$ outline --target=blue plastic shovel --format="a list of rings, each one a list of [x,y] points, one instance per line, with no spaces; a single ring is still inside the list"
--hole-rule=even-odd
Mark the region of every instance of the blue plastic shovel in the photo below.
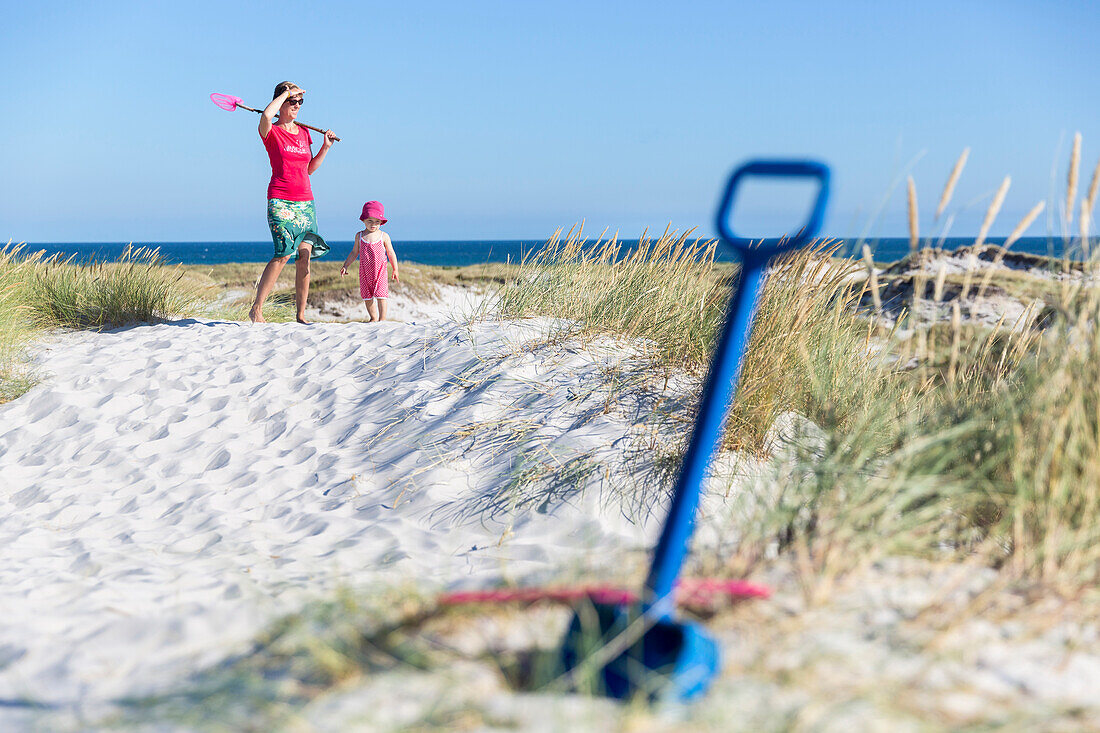
[[[767,267],[773,258],[809,243],[819,231],[829,193],[830,174],[827,165],[811,161],[758,160],[744,164],[731,175],[717,213],[717,228],[723,243],[737,251],[742,263],[741,272],[705,383],[699,411],[645,586],[642,606],[595,604],[577,608],[563,642],[562,661],[576,686],[587,681],[598,692],[619,699],[643,695],[651,699],[689,700],[706,692],[719,667],[719,646],[699,624],[675,620],[673,591],[685,557],[706,472],[721,441],[722,431],[737,385]],[[820,186],[809,218],[799,232],[775,245],[752,247],[751,240],[738,236],[728,225],[738,187],[745,178],[754,177],[815,179]]]

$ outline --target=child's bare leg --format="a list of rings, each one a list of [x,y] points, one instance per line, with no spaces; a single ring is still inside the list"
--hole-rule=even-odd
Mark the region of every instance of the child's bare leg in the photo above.
[[[310,280],[310,260],[311,248],[307,245],[302,245],[299,250],[296,265],[295,292],[296,318],[299,323],[305,323],[305,309],[307,302]]]
[[[289,257],[276,257],[269,261],[262,274],[257,286],[257,294],[249,315],[250,320],[255,323],[261,323],[266,322],[262,315],[262,308],[265,301],[270,294]]]
[[[377,305],[377,300],[373,298],[363,300],[368,314],[368,322],[379,321]]]
[[[382,298],[377,300],[379,312],[379,316],[378,320],[382,321],[386,320],[387,310],[387,299]]]

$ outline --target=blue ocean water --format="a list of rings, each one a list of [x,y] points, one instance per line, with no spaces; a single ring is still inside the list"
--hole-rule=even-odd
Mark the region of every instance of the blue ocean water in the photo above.
[[[493,241],[395,241],[394,245],[399,260],[437,266],[462,266],[492,262],[518,262],[545,245],[541,240],[497,240]],[[134,243],[134,245],[157,249],[167,262],[175,264],[220,264],[234,262],[267,262],[273,254],[271,241],[255,242],[196,242]],[[48,255],[58,254],[79,263],[116,260],[130,244],[111,242],[93,243],[27,243],[27,252],[43,251]],[[1039,255],[1061,257],[1065,252],[1063,239],[1043,237],[1024,237],[1013,244],[1012,251]],[[907,238],[883,238],[867,241],[877,262],[890,262],[899,259],[909,252],[909,243]],[[341,261],[350,250],[351,242],[332,241],[332,249],[322,260]],[[952,237],[944,241],[943,248],[949,250],[974,243],[972,238]],[[717,259],[721,261],[733,261],[737,258],[720,246]],[[840,252],[851,255],[857,241],[847,239]],[[623,240],[623,254],[627,253],[637,246],[637,240]],[[987,238],[989,244],[1003,244],[1004,238]]]

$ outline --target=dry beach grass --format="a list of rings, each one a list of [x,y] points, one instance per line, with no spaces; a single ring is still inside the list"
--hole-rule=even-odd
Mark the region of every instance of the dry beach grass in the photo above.
[[[29,369],[22,355],[24,347],[49,328],[111,328],[183,315],[196,310],[201,302],[200,289],[178,268],[167,267],[155,252],[143,248],[129,249],[117,262],[78,266],[58,257],[43,258],[41,253],[27,253],[23,246],[10,243],[0,249],[0,396],[11,399],[33,384]]]
[[[853,307],[868,284],[852,279],[853,266],[831,260],[825,246],[785,261],[768,281],[730,424],[730,447],[761,450],[766,432],[784,412],[802,414],[823,432],[822,440],[785,476],[774,478],[783,493],[756,506],[740,551],[752,558],[764,557],[776,541],[812,565],[815,575],[904,550],[938,557],[984,555],[992,566],[1010,566],[1026,576],[1055,579],[1079,589],[1095,580],[1097,537],[1089,509],[1100,497],[1089,480],[1098,471],[1095,411],[1100,406],[1094,326],[1098,317],[1096,291],[1054,304],[1047,323],[1010,330],[963,324],[957,313],[947,322],[910,323],[904,340],[893,330],[878,330]],[[709,250],[671,232],[618,261],[614,241],[587,248],[577,233],[549,247],[501,291],[501,313],[507,316],[552,315],[558,325],[551,338],[597,333],[624,334],[650,345],[655,364],[698,371],[704,366],[727,296],[729,282],[711,275]],[[1004,198],[1002,184],[986,218],[990,223]],[[964,299],[974,277],[968,272],[961,277]],[[1060,434],[1032,441],[1050,430]]]

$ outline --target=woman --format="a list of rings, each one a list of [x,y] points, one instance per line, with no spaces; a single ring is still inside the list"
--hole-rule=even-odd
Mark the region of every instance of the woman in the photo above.
[[[304,91],[292,82],[284,81],[276,86],[273,99],[261,114],[258,131],[268,153],[272,171],[267,193],[268,202],[267,217],[274,244],[274,256],[264,269],[257,288],[256,298],[249,315],[251,322],[264,322],[262,307],[287,261],[293,256],[296,260],[295,299],[297,322],[303,323],[310,279],[309,258],[323,256],[330,248],[317,232],[316,217],[309,176],[317,170],[336,137],[331,130],[326,130],[324,142],[314,157],[311,150],[312,140],[308,130],[296,124],[297,115],[304,100]]]

